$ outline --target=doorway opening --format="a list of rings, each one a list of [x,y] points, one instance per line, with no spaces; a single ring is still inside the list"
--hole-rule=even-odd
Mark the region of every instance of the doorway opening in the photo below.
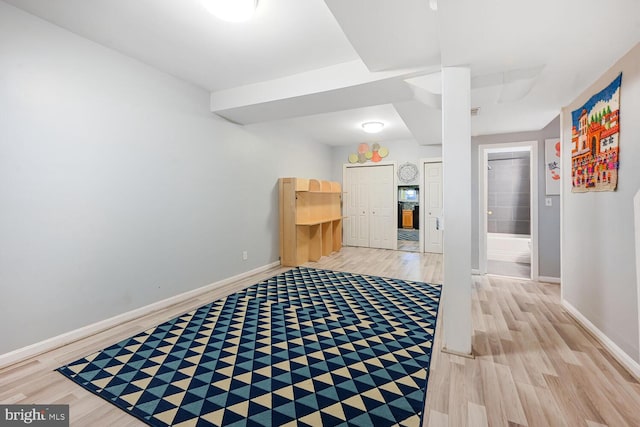
[[[483,145],[479,147],[479,156],[480,234],[479,239],[480,269],[481,273],[537,280],[537,184],[537,141],[520,143]]]
[[[419,252],[420,248],[419,242],[420,216],[420,190],[418,185],[402,185],[398,187],[398,200],[397,249],[402,251]]]

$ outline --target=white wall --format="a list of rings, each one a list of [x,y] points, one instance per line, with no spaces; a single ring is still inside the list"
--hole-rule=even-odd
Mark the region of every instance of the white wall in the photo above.
[[[414,139],[404,140],[392,141],[381,143],[381,146],[389,149],[389,155],[382,161],[393,161],[397,162],[398,166],[406,162],[410,162],[419,166],[419,161],[421,158],[436,157],[441,157],[442,153],[442,145],[424,146],[419,144]],[[357,153],[357,145],[350,146],[337,146],[332,148],[332,180],[342,182],[342,177],[343,165],[348,163],[348,156],[352,153]],[[366,138],[363,133],[363,143]],[[417,180],[415,183],[420,184]]]
[[[0,2],[0,289],[0,354],[278,260],[277,178],[283,176],[330,177],[332,152],[328,146],[290,139],[284,133],[244,129],[216,118],[208,111],[209,93]],[[242,262],[241,251],[248,250],[249,259]]]
[[[591,96],[606,87],[619,73],[623,72],[620,100],[620,165],[617,192],[571,193],[571,184],[567,170],[563,181],[563,234],[562,238],[563,256],[563,298],[633,360],[639,362],[638,304],[634,239],[633,197],[640,187],[640,120],[640,43],[614,65],[589,88],[573,102],[563,109],[562,133],[565,142],[563,146],[563,161],[565,165],[570,162],[571,150],[571,111],[581,107]]]

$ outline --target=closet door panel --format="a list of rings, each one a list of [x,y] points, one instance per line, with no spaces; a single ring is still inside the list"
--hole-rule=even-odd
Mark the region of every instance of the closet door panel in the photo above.
[[[346,201],[345,242],[347,245],[369,247],[369,189],[365,168],[347,168],[345,178],[347,190],[345,196]]]
[[[395,249],[397,240],[395,225],[395,210],[394,197],[395,193],[394,180],[394,173],[392,165],[385,165],[370,168],[369,178],[370,188],[369,188],[371,219],[370,234],[370,247],[388,249]]]

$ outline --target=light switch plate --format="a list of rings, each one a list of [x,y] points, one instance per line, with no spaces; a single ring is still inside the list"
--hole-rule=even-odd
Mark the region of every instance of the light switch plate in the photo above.
[[[552,206],[552,198],[548,197],[545,200],[545,205],[548,206]]]

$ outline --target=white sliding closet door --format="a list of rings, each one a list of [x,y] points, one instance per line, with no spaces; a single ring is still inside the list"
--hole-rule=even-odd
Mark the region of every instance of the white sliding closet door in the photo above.
[[[346,175],[346,186],[345,202],[346,209],[345,216],[347,217],[345,221],[345,245],[369,247],[369,185],[367,179],[366,168],[361,168],[348,168]]]
[[[379,166],[355,167],[346,168],[345,181],[346,192],[345,197],[345,245],[391,249],[396,249],[395,205],[394,170],[393,165],[381,165]]]
[[[383,165],[385,166],[369,167],[369,178],[370,186],[369,190],[370,198],[370,228],[369,232],[370,240],[370,247],[374,248],[395,249],[397,242],[397,233],[394,214],[397,210],[394,203],[395,195],[393,165]]]

